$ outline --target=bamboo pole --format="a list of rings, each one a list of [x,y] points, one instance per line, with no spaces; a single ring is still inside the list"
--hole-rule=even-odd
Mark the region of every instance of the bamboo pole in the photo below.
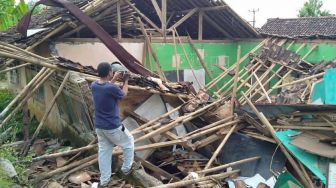
[[[237,79],[241,82],[241,83],[238,88],[237,90],[238,90],[245,86],[249,88],[253,87],[250,85],[251,84],[247,85],[248,80],[252,77],[251,73],[244,81],[242,78],[246,76],[246,74],[250,73],[250,72],[254,72],[258,71],[261,67],[260,62],[259,64],[258,62],[254,65],[248,70],[246,71],[242,70],[240,70],[244,72],[242,76]],[[228,82],[223,85],[217,93],[221,95],[221,96],[225,96],[225,94],[228,94],[231,90],[233,86],[231,83],[232,83],[234,78],[231,78]],[[224,92],[223,90],[230,84],[231,84],[228,89],[227,88]]]
[[[309,80],[320,77],[324,76],[325,72],[323,72],[318,74],[317,74],[303,78],[303,79],[296,80],[289,83],[284,84],[276,86],[275,86],[271,89],[276,89],[292,85],[299,83],[304,82],[308,80]]]
[[[49,105],[46,110],[40,122],[31,139],[25,146],[23,150],[23,155],[26,156],[30,148],[30,147],[35,140],[39,133],[42,128],[47,120],[48,117],[51,111],[55,104],[58,97],[61,93],[62,92],[64,87],[67,82],[70,75],[70,72],[67,72],[60,86],[52,100],[50,101]]]
[[[237,125],[236,125],[232,126],[232,127],[229,132],[224,138],[223,140],[217,148],[216,150],[206,165],[204,169],[205,170],[209,168],[217,157],[220,152],[231,135],[235,129]]]
[[[257,160],[261,159],[261,157],[260,156],[254,157],[253,157],[237,161],[226,164],[211,168],[195,172],[201,174],[205,174],[215,172],[226,169],[226,168],[235,166],[241,164]]]
[[[44,179],[49,178],[55,175],[66,171],[70,169],[72,169],[82,164],[84,164],[90,162],[94,164],[97,162],[98,153],[94,155],[90,156],[81,160],[74,162],[70,164],[56,169],[51,171],[40,174],[39,175],[37,178],[35,178],[33,182],[36,183]]]
[[[171,188],[184,187],[188,185],[194,184],[200,182],[210,180],[214,180],[218,181],[225,178],[231,176],[229,175],[235,174],[239,172],[239,170],[232,170],[234,171],[219,174],[208,176],[207,176],[201,178],[189,180],[182,180],[178,182],[167,184],[162,185],[153,187],[151,188]]]
[[[161,80],[167,81],[167,80],[162,70],[161,69],[158,58],[155,53],[154,49],[152,48],[151,43],[145,29],[143,24],[140,18],[138,17],[136,18],[139,24],[140,24],[141,30],[143,34],[147,44],[148,44],[149,50],[149,51],[151,54],[154,60],[156,67],[156,69],[159,75]]]
[[[135,134],[135,132],[139,131],[147,127],[160,120],[172,114],[173,113],[174,113],[180,109],[181,109],[182,105],[179,106],[164,114],[163,114],[160,116],[146,123],[131,131],[132,134]]]
[[[179,64],[177,56],[178,55],[177,50],[176,42],[175,33],[176,35],[175,31],[174,29],[172,33],[173,33],[174,50],[175,54],[175,59],[176,73],[177,82],[178,82],[180,81],[179,76]]]
[[[173,128],[179,124],[179,123],[183,123],[195,118],[195,117],[201,113],[202,113],[206,112],[204,111],[222,102],[222,99],[219,99],[219,100],[201,108],[187,115],[178,117],[177,119],[170,123],[159,128],[135,140],[135,142],[138,142],[145,139],[149,138],[167,131]]]
[[[234,108],[237,95],[238,80],[239,76],[240,62],[241,62],[240,60],[241,48],[239,44],[237,51],[237,59],[235,72],[234,79],[232,95],[231,102],[231,115],[235,114],[234,113]]]
[[[225,128],[232,125],[236,124],[240,122],[240,120],[235,120],[222,124],[219,125],[205,130],[199,132],[183,138],[186,140],[191,140],[201,136],[203,136],[210,133],[217,131],[217,130]]]
[[[269,103],[273,103],[272,102],[270,98],[267,93],[267,92],[263,86],[263,85],[256,74],[254,72],[253,75],[257,81],[257,82],[260,86],[260,87],[264,93]]]
[[[259,77],[261,78],[259,78],[261,82],[266,78],[267,78],[267,77],[275,66],[275,64],[273,64]],[[246,93],[246,95],[248,95],[257,89],[258,83],[256,83],[244,93]],[[242,105],[244,101],[244,100],[242,96],[239,99],[239,101]]]
[[[63,172],[76,167],[82,164],[88,163],[89,162],[90,164],[94,164],[98,162],[98,155],[96,154],[91,156],[62,167],[49,172],[44,173],[40,175],[38,175],[40,176],[33,181],[36,182],[37,182],[47,178],[49,178],[55,175]],[[140,151],[142,151],[150,149],[165,147],[170,146],[177,144],[181,144],[183,141],[178,140],[174,140],[174,141],[163,142],[152,144],[147,145],[143,146],[135,147],[135,152]],[[119,155],[123,153],[122,150],[118,149],[113,151],[112,155]]]
[[[18,101],[22,100],[30,90],[34,84],[35,84],[37,80],[41,78],[44,73],[46,72],[46,68],[42,68],[32,80],[23,88],[20,92],[5,108],[1,113],[0,116],[1,119],[6,115],[13,106],[17,104]]]
[[[299,176],[304,186],[308,188],[309,187],[311,187],[311,183],[306,180],[304,175],[295,161],[282,143],[278,138],[275,133],[275,131],[274,129],[262,112],[259,112],[257,109],[244,93],[242,91],[242,96],[244,97],[248,104],[252,109],[257,116],[266,127],[271,134],[274,139],[277,143],[282,151],[289,161],[296,172]]]
[[[178,41],[180,45],[180,47],[181,47],[185,57],[190,69],[191,70],[194,77],[200,89],[201,88],[203,87],[197,77],[193,69],[192,65],[188,56],[182,42],[180,37],[175,27],[174,30],[176,34]]]
[[[210,79],[211,81],[213,78],[213,77],[211,73],[206,64],[206,63],[197,49],[194,44],[190,36],[188,36],[188,40],[190,45],[196,54],[198,58],[200,63],[204,69],[206,73]]]
[[[8,68],[0,71],[0,75],[2,73],[4,73],[14,70],[27,66],[32,64],[28,63],[24,63],[26,64],[23,64],[13,67]]]
[[[210,89],[215,85],[222,79],[231,71],[235,69],[235,67],[237,66],[233,65],[231,67],[227,69],[228,70],[224,72],[210,82],[206,85],[206,90],[208,90]],[[258,50],[266,43],[271,39],[268,38],[264,40],[260,43],[254,48],[246,54],[241,58],[241,62],[244,62],[250,55],[251,54],[252,54]]]
[[[208,125],[201,128],[199,128],[193,131],[188,133],[185,135],[184,136],[186,137],[196,133],[200,132],[204,130],[207,130],[214,127],[218,125],[226,122],[232,119],[235,116],[230,116],[228,117],[223,119]]]
[[[264,86],[268,83],[276,76],[277,76],[278,73],[283,70],[284,67],[283,66],[281,67],[273,74],[268,78],[268,80],[263,83],[263,87]],[[249,98],[250,98],[250,99],[256,95],[259,90],[260,92],[261,88],[257,88],[256,91],[257,92],[252,93],[254,94],[251,94]],[[268,92],[265,93],[270,94]],[[281,76],[280,79],[282,78]]]
[[[14,114],[16,114],[18,110],[22,108],[22,107],[29,99],[42,84],[53,74],[54,70],[50,70],[46,76],[39,82],[37,84],[27,96],[21,100],[19,104],[18,102],[18,104],[5,119],[1,122],[0,127],[0,128],[10,120]]]
[[[294,70],[289,70],[274,86],[272,87],[276,87],[281,84],[286,77],[290,75],[293,71]],[[303,61],[316,49],[317,45],[315,44],[303,57],[301,60]],[[259,101],[264,99],[265,97],[265,95],[263,95],[255,102],[259,102]],[[273,90],[273,88],[272,88],[268,90],[267,93],[270,94]]]
[[[313,130],[328,131],[336,131],[336,128],[330,127],[312,127],[298,126],[292,125],[294,126],[289,125],[291,126],[273,126],[274,128],[283,129],[291,129],[306,130]]]
[[[153,89],[146,88],[133,85],[130,85],[128,86],[129,90],[142,91],[146,92],[147,93],[159,94],[164,96],[175,97],[187,99],[189,99],[189,96],[185,94],[179,93],[176,94],[167,92],[161,92],[157,90]],[[88,81],[95,81],[99,78],[94,76],[85,74],[80,74]],[[122,86],[122,83],[118,82],[115,82],[116,85],[121,86]]]

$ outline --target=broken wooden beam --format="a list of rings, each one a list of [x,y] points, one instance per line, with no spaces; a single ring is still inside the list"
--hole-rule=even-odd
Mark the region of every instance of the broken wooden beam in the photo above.
[[[153,187],[151,188],[171,188],[184,187],[188,185],[194,184],[203,181],[210,180],[214,180],[219,181],[223,179],[239,172],[239,170],[232,170],[234,171],[219,174],[208,176],[202,177],[197,179],[187,180],[182,180],[178,182],[167,184],[162,185]]]
[[[213,155],[212,156],[209,160],[204,169],[204,170],[209,169],[209,168],[217,157],[218,155],[221,151],[225,144],[228,140],[231,135],[235,129],[237,125],[233,125],[230,130],[229,132],[224,138],[220,144],[217,148]]]
[[[227,168],[235,166],[241,164],[246,163],[252,161],[258,160],[262,157],[258,156],[257,157],[253,157],[237,161],[226,164],[211,168],[202,170],[201,171],[197,171],[196,173],[203,174],[211,173],[223,170]]]
[[[47,120],[48,117],[54,105],[55,104],[58,97],[61,93],[67,82],[70,75],[70,72],[67,72],[59,88],[54,96],[48,105],[48,106],[39,124],[31,138],[31,139],[23,148],[23,152],[21,153],[25,156],[27,155],[30,148],[30,147],[35,140],[39,133],[42,128]]]
[[[136,161],[140,161],[143,166],[160,175],[167,178],[167,179],[171,179],[175,181],[180,181],[181,179],[173,175],[158,167],[149,162],[148,161],[141,158],[135,155],[135,159]]]
[[[304,174],[302,172],[300,168],[296,162],[279,139],[278,138],[275,133],[276,133],[273,127],[269,122],[262,112],[259,112],[257,109],[244,93],[242,91],[242,95],[248,104],[257,116],[266,127],[268,129],[272,136],[279,146],[281,150],[287,158],[290,163],[296,172],[299,176],[303,185],[308,188],[309,187],[313,188],[312,186],[312,182],[308,181],[310,180],[308,176],[307,179]]]

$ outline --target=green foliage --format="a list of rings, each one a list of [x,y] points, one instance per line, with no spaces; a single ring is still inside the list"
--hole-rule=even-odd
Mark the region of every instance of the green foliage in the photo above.
[[[23,121],[23,114],[22,112],[18,112],[14,117],[0,129],[0,145],[3,140],[2,133],[8,129],[10,129],[10,133],[5,135],[6,139],[4,140],[11,142],[13,142],[17,140],[22,140],[24,136]],[[9,103],[14,99],[15,95],[11,92],[7,90],[1,90],[0,93],[0,112],[4,110]],[[30,122],[29,123],[29,135],[32,135],[36,129],[39,123],[35,118],[31,118]],[[50,132],[46,129],[42,129],[38,137],[39,138],[44,138],[49,136]]]
[[[28,6],[26,4],[24,0],[20,0],[20,1],[17,5],[15,0],[0,0],[0,30],[4,30],[17,24],[18,22],[22,17],[28,10]]]
[[[328,16],[334,16],[327,10],[321,10],[321,9],[323,5],[323,1],[321,0],[308,0],[308,1],[304,3],[304,5],[299,11],[298,17],[311,17]]]

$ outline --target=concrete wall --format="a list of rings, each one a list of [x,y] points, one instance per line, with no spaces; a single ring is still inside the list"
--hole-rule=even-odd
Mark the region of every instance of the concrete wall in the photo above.
[[[70,39],[67,41],[62,41],[56,42],[54,47],[55,51],[52,51],[57,55],[69,59],[75,62],[79,62],[83,65],[96,67],[99,63],[104,61],[109,62],[118,61],[118,59],[107,49],[103,43],[95,41],[84,41],[86,40],[79,41],[75,41],[71,42]],[[143,49],[144,43],[136,42],[138,43],[122,42],[121,45],[131,54],[142,63]]]
[[[197,49],[202,55],[211,73],[215,77],[220,75],[223,71],[213,65],[219,64],[228,68],[237,62],[237,49],[239,44],[241,48],[241,57],[248,53],[252,49],[260,43],[263,39],[259,40],[250,40],[234,42],[235,41],[226,41],[221,43],[215,42],[208,42],[206,43],[196,42],[195,45]],[[311,49],[313,45],[318,44],[318,47],[305,59],[308,61],[315,64],[324,60],[330,61],[336,59],[336,41],[324,40],[313,40],[311,41],[304,40],[295,42],[289,49],[294,52],[305,42],[305,47],[300,50],[299,55],[303,56]],[[171,75],[176,75],[175,50],[174,44],[170,43],[153,43],[152,45],[158,57],[161,66],[164,71],[169,71]],[[183,45],[176,45],[179,64],[179,71],[188,70],[192,69],[196,70],[203,69],[194,51],[188,43],[184,43]],[[146,67],[155,71],[155,66],[153,58],[147,55],[146,62]],[[227,81],[231,77],[227,76],[218,84],[221,85]],[[183,47],[191,63],[191,68],[184,54]],[[248,61],[248,59],[241,64],[241,67],[245,66]],[[209,77],[205,76],[206,84],[210,81]],[[288,41],[283,47],[287,47],[291,41]],[[277,82],[274,79],[272,83]]]

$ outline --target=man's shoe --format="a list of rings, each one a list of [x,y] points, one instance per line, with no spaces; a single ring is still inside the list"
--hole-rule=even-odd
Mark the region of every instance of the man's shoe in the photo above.
[[[100,185],[100,183],[98,184],[98,188],[110,188],[115,187],[115,186],[120,184],[122,180],[112,180],[112,178],[108,184]]]

